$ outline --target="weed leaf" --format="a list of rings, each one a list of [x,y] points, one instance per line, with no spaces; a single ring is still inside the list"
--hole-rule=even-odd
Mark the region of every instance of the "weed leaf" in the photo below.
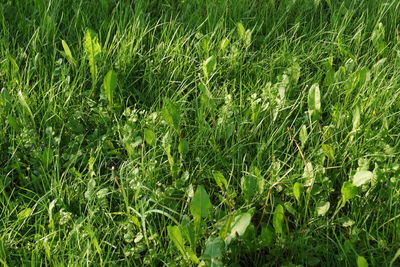
[[[253,198],[257,193],[259,191],[259,187],[257,178],[249,175],[247,176],[242,177],[241,182],[241,187],[243,195],[244,198],[247,203],[250,203]]]
[[[110,70],[106,75],[104,78],[104,82],[103,83],[105,91],[106,96],[110,107],[113,107],[114,105],[113,98],[115,90],[117,86],[117,77],[114,71],[112,70]]]
[[[274,233],[268,226],[264,226],[261,231],[261,233],[260,237],[262,246],[269,246],[273,244],[274,238],[275,238]]]
[[[328,211],[330,207],[330,202],[326,201],[320,201],[322,202],[318,202],[316,206],[316,209],[318,216],[325,216],[325,215]]]
[[[208,217],[210,209],[212,208],[212,204],[211,203],[208,195],[204,187],[205,186],[199,185],[196,190],[193,198],[191,202],[190,210],[193,217],[198,219]]]
[[[273,216],[273,225],[276,234],[283,234],[284,213],[284,209],[282,205],[279,204],[275,209]]]
[[[209,237],[206,243],[204,252],[201,257],[206,260],[210,260],[210,261],[216,258],[222,257],[225,249],[225,244],[223,240],[219,237]]]
[[[246,30],[242,23],[237,23],[237,30],[239,37],[243,40],[247,39],[246,38]]]
[[[154,147],[156,143],[156,134],[151,129],[147,128],[145,128],[144,131],[144,138],[146,143],[151,146]]]
[[[344,182],[341,189],[342,197],[342,201],[341,205],[344,206],[347,201],[353,198],[358,194],[358,190],[357,186],[349,182]]]
[[[221,172],[214,172],[213,176],[215,181],[216,181],[217,185],[222,189],[220,190],[226,190],[228,186],[228,183],[224,176]]]
[[[180,115],[181,117],[180,111],[177,105],[176,105],[169,100],[167,100],[163,109],[163,117],[167,124],[171,127],[178,131],[180,126]]]
[[[17,214],[17,216],[18,220],[22,220],[30,216],[32,211],[32,208],[27,208],[23,210]]]
[[[181,154],[182,158],[184,158],[189,151],[189,142],[185,140],[181,140],[179,143],[178,148],[179,153]]]
[[[242,236],[245,232],[251,221],[251,217],[252,217],[250,213],[243,213],[238,215],[237,215],[232,223],[231,222],[229,235],[225,238],[225,243],[229,246],[230,242],[238,236]]]
[[[173,241],[174,244],[178,249],[181,253],[182,255],[186,257],[186,252],[184,244],[184,242],[180,228],[177,226],[168,226],[167,229],[168,234],[169,238]]]
[[[319,85],[316,83],[312,85],[309,91],[308,98],[308,110],[311,117],[315,120],[317,120],[319,117],[321,110],[321,105],[320,92]]]
[[[356,186],[358,187],[370,182],[373,178],[374,175],[373,174],[371,171],[359,171],[353,176],[353,180],[352,183]]]
[[[216,58],[213,56],[211,56],[204,61],[202,65],[203,71],[205,78],[207,82],[214,71],[215,71],[217,63]]]
[[[67,42],[63,40],[61,41],[62,45],[62,46],[64,50],[65,55],[70,64],[74,65],[75,66],[77,64],[67,43],[65,43]]]
[[[362,256],[358,256],[357,259],[357,267],[367,267],[369,266],[367,260]]]
[[[93,84],[95,80],[96,79],[98,70],[97,71],[96,61],[96,57],[100,54],[101,50],[100,44],[99,44],[97,35],[92,31],[91,30],[87,30],[85,34],[84,43],[84,48],[87,55],[87,58],[89,62],[90,70],[92,76],[92,80]]]
[[[301,196],[302,188],[302,184],[301,184],[297,182],[293,185],[293,192],[294,196],[299,204]]]
[[[224,50],[229,46],[230,42],[231,41],[227,38],[223,38],[220,44],[220,48],[222,51],[226,51]]]

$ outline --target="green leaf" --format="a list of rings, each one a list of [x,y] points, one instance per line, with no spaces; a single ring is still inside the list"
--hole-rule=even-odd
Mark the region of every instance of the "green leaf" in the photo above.
[[[344,206],[345,203],[349,200],[353,198],[357,195],[358,191],[358,187],[355,185],[349,182],[344,182],[341,189],[342,197],[342,204],[340,205]]]
[[[198,219],[208,217],[210,210],[212,207],[209,197],[204,187],[204,186],[201,185],[197,187],[197,188],[193,198],[191,202],[191,206],[190,207],[191,213],[195,219]]]
[[[169,100],[167,100],[164,106],[162,113],[163,113],[163,117],[167,124],[171,127],[178,131],[180,127],[180,121],[181,117],[180,111],[177,105],[176,105]]]
[[[238,215],[237,215],[234,220],[231,224],[230,227],[230,231],[228,235],[225,239],[225,243],[229,246],[230,242],[238,236],[242,236],[245,232],[251,221],[251,217],[252,217],[250,213],[243,213]]]
[[[285,210],[289,212],[291,215],[296,216],[297,216],[297,211],[295,210],[290,202],[285,202],[284,205]]]
[[[343,217],[345,218],[340,218],[339,221],[341,222],[343,227],[350,227],[355,224],[355,221],[347,217]],[[346,241],[348,241],[347,239]]]
[[[358,256],[357,259],[357,267],[367,267],[369,266],[367,260],[362,256]]]
[[[316,120],[318,119],[321,112],[321,105],[320,92],[319,85],[316,83],[312,85],[309,91],[308,98],[308,110],[311,117]]]
[[[224,176],[221,172],[214,172],[213,175],[214,179],[219,187],[222,189],[220,190],[224,190],[228,188],[228,183]]]
[[[205,247],[206,245],[204,252],[202,256],[203,259],[208,260],[212,260],[216,258],[222,257],[225,250],[225,244],[223,240],[219,237],[210,237],[207,241]]]
[[[91,200],[93,199],[95,191],[96,186],[96,182],[92,177],[88,182],[87,189],[84,195],[86,199],[90,201]]]
[[[194,225],[192,220],[186,215],[184,215],[180,227],[181,230],[184,238],[189,242],[191,248],[194,249],[196,244],[196,237]]]
[[[200,100],[201,104],[208,108],[212,106],[212,96],[208,88],[204,83],[200,83],[198,87],[201,93],[200,98]]]
[[[178,148],[178,150],[182,157],[184,158],[189,151],[189,142],[185,140],[181,140],[179,143]]]
[[[300,140],[302,146],[304,147],[304,145],[305,145],[308,138],[308,134],[306,125],[302,125],[301,129],[300,130],[299,136]]]
[[[392,267],[395,262],[400,256],[400,248],[399,248],[390,262],[389,267]]]
[[[64,50],[65,55],[70,64],[75,65],[77,64],[67,43],[65,42],[67,41],[62,40],[61,43],[62,41],[62,46]]]
[[[157,138],[155,133],[151,129],[145,128],[144,131],[144,138],[147,144],[154,147],[156,143]]]
[[[382,53],[385,49],[386,45],[385,38],[385,30],[384,26],[380,21],[375,27],[373,31],[371,36],[371,40],[375,48],[378,52],[378,53]]]
[[[366,67],[364,67],[364,68],[360,70],[357,72],[358,74],[359,81],[360,85],[364,85],[364,84],[369,82],[371,78],[371,74],[368,68]]]
[[[184,242],[180,228],[177,226],[168,226],[167,229],[168,234],[169,238],[173,241],[174,245],[176,246],[183,256],[187,257],[186,250],[184,244]]]
[[[305,180],[305,186],[312,186],[314,183],[315,179],[314,175],[314,171],[313,166],[311,162],[307,162],[304,168],[303,177]]]
[[[293,190],[294,196],[299,204],[301,196],[302,188],[302,184],[301,184],[297,182],[293,185]]]
[[[167,229],[168,235],[178,249],[185,258],[187,258],[191,259],[194,263],[198,264],[200,261],[193,251],[189,248],[185,247],[184,242],[180,228],[177,226],[168,226]]]
[[[275,236],[268,226],[263,226],[260,237],[261,241],[261,245],[265,247],[266,246],[271,246],[273,244]]]
[[[327,144],[322,144],[322,149],[324,153],[329,159],[333,161],[334,159],[335,161],[335,151],[333,147],[331,145]]]
[[[213,56],[211,56],[205,60],[202,65],[203,70],[203,74],[204,74],[206,80],[208,81],[213,72],[215,71],[217,62],[215,57]]]
[[[253,198],[257,193],[259,191],[259,187],[257,178],[249,175],[247,176],[242,177],[241,182],[241,187],[244,198],[247,203],[250,203]]]
[[[22,220],[30,216],[32,211],[32,208],[27,208],[23,210],[17,214],[17,216],[18,220]]]
[[[231,41],[227,38],[226,38],[222,39],[222,40],[220,44],[220,49],[223,51],[229,46],[230,42]]]
[[[373,174],[371,171],[359,171],[354,175],[352,183],[356,186],[358,187],[370,182],[373,178],[374,175]]]
[[[317,203],[316,208],[317,214],[320,216],[325,216],[328,211],[330,207],[330,202],[325,201],[321,201]]]
[[[273,216],[273,226],[275,230],[275,233],[279,234],[283,234],[284,213],[284,209],[282,205],[279,204],[275,209]]]
[[[352,130],[353,132],[357,131],[360,125],[360,106],[358,105],[357,104],[353,112],[353,116],[352,123],[353,127]]]
[[[239,37],[244,41],[246,40],[246,30],[242,23],[237,23],[237,29]]]
[[[96,64],[96,57],[100,54],[101,50],[100,44],[99,44],[97,35],[92,31],[91,30],[87,30],[85,34],[84,43],[84,49],[87,55],[87,58],[89,62],[90,70],[92,77],[92,82],[94,82],[97,76],[97,72],[98,72]]]
[[[106,96],[110,107],[113,107],[114,105],[113,98],[115,90],[117,86],[117,77],[114,71],[112,70],[110,70],[106,75],[103,82],[104,87]]]
[[[33,124],[35,124],[34,117],[34,116],[24,96],[20,90],[18,93],[18,99],[20,104],[28,114],[30,116],[30,120],[31,118]]]

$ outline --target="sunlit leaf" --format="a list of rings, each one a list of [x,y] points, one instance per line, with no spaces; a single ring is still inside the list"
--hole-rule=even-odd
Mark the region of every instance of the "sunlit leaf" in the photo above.
[[[147,144],[154,147],[156,143],[157,138],[156,135],[153,130],[149,129],[150,128],[145,128],[144,131],[144,138]]]
[[[215,71],[217,62],[215,57],[213,56],[211,56],[204,61],[202,65],[203,71],[203,73],[207,81],[208,81],[212,73]]]
[[[228,183],[224,176],[221,172],[214,172],[213,176],[215,181],[216,181],[217,185],[222,189],[220,190],[224,190],[227,189],[228,185]]]
[[[330,202],[326,201],[320,201],[322,202],[318,202],[316,206],[316,210],[318,215],[321,216],[325,216],[325,215],[328,211],[330,207]]]
[[[358,256],[357,259],[357,267],[367,267],[369,266],[367,260],[362,256]]]
[[[68,45],[65,40],[62,40],[62,44],[64,51],[66,57],[70,64],[75,65],[77,64]]]
[[[358,187],[370,182],[373,178],[373,173],[370,171],[359,171],[354,175],[352,183],[356,186]]]
[[[114,96],[115,90],[117,86],[117,77],[114,71],[112,70],[110,70],[106,75],[104,78],[103,86],[104,86],[106,96],[110,107],[113,107],[114,105]]]
[[[300,202],[301,195],[302,189],[302,184],[301,184],[297,182],[293,185],[293,191],[295,199],[296,197],[297,202]]]
[[[23,210],[17,214],[17,218],[20,220],[22,220],[30,216],[32,212],[32,208],[27,208]]]
[[[344,182],[341,189],[342,197],[342,206],[349,200],[353,198],[358,194],[358,190],[357,186],[349,182]]]
[[[308,98],[308,111],[311,117],[316,120],[319,118],[321,111],[321,106],[320,89],[318,84],[316,83],[312,85],[309,91]]]

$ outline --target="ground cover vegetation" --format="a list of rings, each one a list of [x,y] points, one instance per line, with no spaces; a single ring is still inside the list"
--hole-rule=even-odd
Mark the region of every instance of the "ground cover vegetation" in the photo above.
[[[0,264],[7,266],[191,266],[398,266],[400,253],[400,122],[400,1],[388,0],[355,1],[351,0],[138,0],[134,1],[98,0],[1,0],[0,8]]]

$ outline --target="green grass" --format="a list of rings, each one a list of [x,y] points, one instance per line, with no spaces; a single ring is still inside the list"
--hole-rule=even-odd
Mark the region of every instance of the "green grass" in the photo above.
[[[396,266],[400,264],[400,87],[400,1],[374,0],[367,1],[301,0],[140,0],[132,1],[100,0],[69,0],[59,1],[29,0],[5,0],[0,2],[0,262],[6,266],[165,266],[263,266]]]

